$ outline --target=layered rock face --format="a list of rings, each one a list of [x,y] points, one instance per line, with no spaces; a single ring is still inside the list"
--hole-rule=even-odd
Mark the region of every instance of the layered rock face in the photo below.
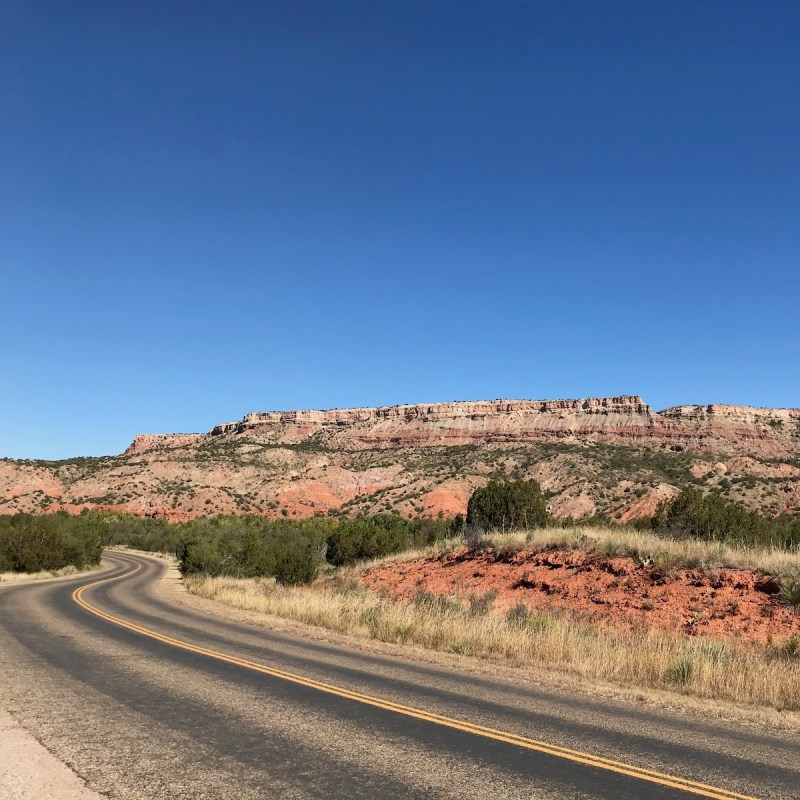
[[[690,435],[707,450],[727,454],[737,452],[746,455],[754,454],[770,458],[790,457],[798,453],[798,438],[800,434],[800,409],[781,409],[759,408],[731,405],[690,405],[668,408],[659,413],[663,419],[673,421]]]
[[[605,441],[673,447],[725,454],[759,455],[772,458],[789,457],[798,450],[799,409],[765,409],[721,405],[673,407],[657,413],[637,395],[571,400],[504,400],[347,409],[249,413],[240,421],[216,425],[206,437],[248,437],[267,444],[297,444],[312,438],[319,444],[348,449],[413,446],[450,446],[507,442],[565,441]],[[186,443],[192,435],[175,434],[160,436],[139,436],[125,453],[142,452],[155,447],[170,447]]]
[[[470,493],[493,475],[538,479],[551,497],[550,508],[555,515],[579,517],[602,513],[625,521],[646,514],[688,482],[704,485],[769,514],[800,513],[800,409],[763,409],[720,405],[675,407],[657,413],[637,395],[573,400],[502,400],[329,410],[250,413],[238,422],[224,423],[203,434],[138,435],[122,456],[55,462],[3,462],[0,472],[0,512],[70,510],[99,506],[179,519],[214,513],[260,513],[272,516],[306,516],[333,511],[352,513],[395,510],[407,515],[452,515],[464,510]]]
[[[321,411],[270,412],[249,414],[240,421],[217,426],[210,431],[210,436],[253,435],[264,441],[279,443],[295,443],[313,436],[322,441],[344,447],[368,448],[426,444],[436,446],[505,441],[521,441],[576,436],[602,436],[619,432],[630,438],[648,436],[660,428],[657,415],[637,396],[552,401],[510,400],[446,403]]]

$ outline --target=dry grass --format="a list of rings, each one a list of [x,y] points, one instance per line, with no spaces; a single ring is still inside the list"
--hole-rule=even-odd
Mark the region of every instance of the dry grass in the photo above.
[[[588,622],[567,612],[530,613],[522,606],[503,616],[493,611],[491,597],[435,597],[420,592],[412,602],[396,601],[366,589],[357,579],[360,572],[390,561],[410,561],[465,546],[461,538],[325,574],[311,587],[281,588],[273,579],[187,578],[184,584],[195,594],[238,608],[288,619],[349,635],[388,643],[417,645],[434,651],[462,654],[517,666],[544,668],[587,681],[671,692],[752,708],[800,712],[800,641],[790,639],[766,648],[740,642],[688,637],[638,626],[631,630]],[[574,526],[485,536],[481,546],[511,552],[524,550],[580,549],[606,556],[626,555],[643,560],[664,559],[674,567],[759,570],[772,575],[800,575],[800,552],[734,547],[718,543],[670,539],[617,526]]]
[[[506,551],[540,551],[552,549],[569,550],[579,549],[605,556],[629,556],[644,561],[658,557],[667,558],[675,568],[704,569],[738,569],[760,571],[773,576],[800,575],[800,551],[775,548],[748,548],[721,543],[687,539],[676,539],[614,525],[581,525],[567,528],[541,528],[529,532],[489,533],[483,536],[483,546]],[[460,537],[361,564],[354,571],[359,572],[392,561],[412,561],[440,552],[448,552],[464,546],[464,540]]]
[[[33,573],[11,572],[4,572],[0,573],[0,584],[12,584],[32,582],[73,575],[96,570],[100,566],[94,566],[81,569],[70,565],[60,569],[49,571],[44,571]]]
[[[800,660],[797,643],[785,642],[780,647],[758,648],[708,639],[691,639],[639,627],[629,631],[588,623],[564,613],[530,615],[522,607],[502,616],[491,611],[491,602],[476,598],[469,600],[420,594],[411,602],[394,601],[363,588],[353,576],[338,575],[319,580],[313,587],[278,587],[272,579],[188,578],[185,582],[190,592],[235,607],[298,621],[353,636],[392,643],[413,644],[434,650],[503,661],[513,666],[533,666],[554,669],[588,680],[676,692],[748,706],[793,711],[800,710]]]
[[[774,548],[747,548],[720,543],[688,539],[675,539],[613,525],[603,526],[578,526],[562,529],[546,528],[533,531],[528,534],[518,532],[504,535],[490,535],[488,539],[494,547],[518,546],[537,550],[552,549],[581,549],[608,556],[625,555],[644,560],[660,556],[669,556],[676,567],[711,569],[716,568],[740,569],[761,571],[773,575],[800,574],[800,551]]]

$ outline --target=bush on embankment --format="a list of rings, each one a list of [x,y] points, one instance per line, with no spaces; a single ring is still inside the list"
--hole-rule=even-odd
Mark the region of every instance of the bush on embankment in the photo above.
[[[704,493],[697,488],[686,487],[676,497],[661,504],[651,522],[652,528],[662,534],[731,544],[749,547],[771,547],[789,549],[800,547],[800,519],[788,517],[769,518],[714,493]]]
[[[498,481],[490,480],[485,486],[475,490],[470,497],[467,508],[466,525],[470,528],[476,528],[484,530],[506,531],[544,527],[548,521],[546,499],[538,482],[533,480]]]
[[[98,564],[104,548],[108,543],[108,532],[96,517],[88,516],[75,517],[61,512],[47,516],[20,514],[0,518],[0,572],[9,571],[31,573],[58,570],[68,566],[82,568]]]

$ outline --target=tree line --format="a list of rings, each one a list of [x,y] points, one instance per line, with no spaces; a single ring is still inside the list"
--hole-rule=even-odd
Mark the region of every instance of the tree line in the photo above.
[[[109,544],[109,532],[100,515],[92,514],[73,516],[61,512],[56,514],[42,516],[22,513],[10,516],[0,516],[0,571],[33,572],[57,570],[67,566],[86,567],[99,563],[104,547]]]
[[[723,542],[748,547],[774,547],[784,549],[800,548],[800,519],[788,516],[769,518],[714,493],[705,493],[695,487],[686,487],[673,499],[662,502],[649,523],[654,530],[665,535]]]
[[[172,524],[163,519],[140,518],[130,514],[93,510],[85,510],[76,516],[61,512],[50,515],[17,514],[0,518],[0,571],[33,572],[58,569],[71,564],[80,568],[98,564],[104,546],[122,545],[147,551],[172,553],[177,557],[183,574],[231,575],[241,577],[274,576],[284,584],[309,583],[324,563],[338,567],[399,552],[408,548],[428,545],[451,535],[451,520],[409,519],[390,513],[353,518],[316,517],[304,520],[271,519],[255,515],[221,515]]]
[[[68,566],[87,567],[98,563],[105,545],[123,545],[142,550],[173,553],[178,559],[182,573],[246,577],[271,576],[288,585],[313,581],[322,565],[340,567],[435,543],[447,537],[485,531],[529,530],[559,523],[548,516],[546,498],[536,480],[522,481],[490,481],[471,495],[465,518],[458,514],[455,519],[406,519],[393,512],[352,518],[316,517],[304,520],[271,519],[254,515],[218,515],[176,524],[117,512],[86,510],[76,517],[62,512],[50,515],[17,514],[0,518],[0,571],[34,572]],[[791,517],[768,518],[715,494],[688,486],[673,499],[662,503],[652,518],[638,521],[635,526],[648,528],[661,535],[719,541],[744,546],[800,548],[800,520]]]

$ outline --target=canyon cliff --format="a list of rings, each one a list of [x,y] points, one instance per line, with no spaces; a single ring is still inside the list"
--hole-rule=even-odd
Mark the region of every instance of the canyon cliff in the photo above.
[[[251,513],[295,517],[326,513],[355,513],[395,510],[406,515],[450,516],[464,511],[470,492],[492,477],[535,477],[549,494],[551,511],[558,516],[584,517],[599,514],[623,520],[652,513],[658,502],[688,483],[708,486],[767,514],[799,513],[800,503],[800,409],[771,409],[724,405],[686,405],[655,411],[637,395],[573,400],[504,400],[405,405],[387,407],[252,413],[237,421],[216,425],[207,433],[137,435],[123,455],[56,462],[0,461],[0,513],[105,507],[179,520],[214,513]]]

